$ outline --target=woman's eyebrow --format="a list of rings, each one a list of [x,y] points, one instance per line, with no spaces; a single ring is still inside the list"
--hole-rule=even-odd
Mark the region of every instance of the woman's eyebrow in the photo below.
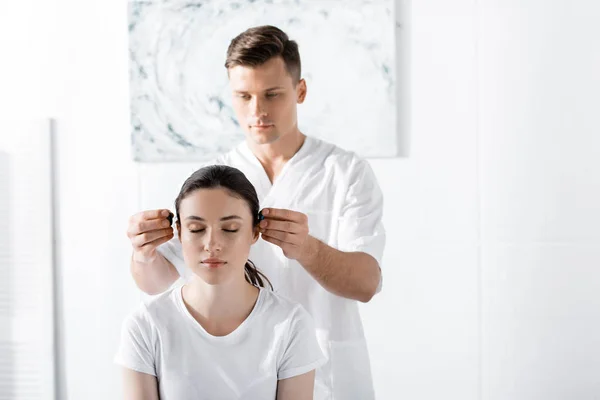
[[[229,215],[231,216],[227,216],[220,219],[222,221],[226,221],[236,219],[243,219],[239,216],[235,215]],[[187,220],[206,221],[204,218],[198,216],[192,215],[185,218]]]
[[[187,217],[186,216],[185,220],[190,220],[205,221],[205,219],[197,216],[192,215]]]
[[[231,215],[229,216],[228,216],[221,218],[221,221],[226,221],[236,219],[241,219],[239,220],[243,219],[239,216],[235,215]]]

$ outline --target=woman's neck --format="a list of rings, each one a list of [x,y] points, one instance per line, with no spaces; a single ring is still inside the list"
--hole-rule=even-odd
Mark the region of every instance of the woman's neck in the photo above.
[[[209,285],[197,276],[182,288],[182,296],[187,309],[200,325],[209,333],[214,336],[224,336],[234,331],[249,315],[254,307],[259,293],[258,289],[244,280],[237,280],[217,285]]]

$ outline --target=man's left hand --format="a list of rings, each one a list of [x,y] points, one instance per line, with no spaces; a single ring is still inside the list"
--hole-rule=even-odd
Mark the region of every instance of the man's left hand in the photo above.
[[[290,259],[298,260],[306,251],[311,239],[309,235],[308,219],[306,215],[302,213],[285,209],[267,208],[261,211],[265,218],[259,225],[262,238],[266,241],[276,245],[282,249],[285,256]]]

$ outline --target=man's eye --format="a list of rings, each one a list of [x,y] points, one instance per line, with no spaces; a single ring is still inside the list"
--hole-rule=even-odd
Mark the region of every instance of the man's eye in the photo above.
[[[249,100],[250,98],[250,96],[249,95],[241,94],[239,95],[238,96],[238,97],[245,100]]]
[[[273,98],[278,96],[278,93],[268,93],[267,96],[269,98]]]

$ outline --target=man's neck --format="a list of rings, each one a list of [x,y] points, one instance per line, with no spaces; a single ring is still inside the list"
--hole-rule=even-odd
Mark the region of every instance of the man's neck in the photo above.
[[[192,315],[203,327],[208,332],[216,336],[223,336],[232,332],[246,319],[254,307],[258,294],[258,289],[244,281],[237,280],[218,285],[209,285],[197,276],[191,282],[183,287],[182,292],[184,303]]]
[[[282,170],[285,165],[299,150],[305,142],[306,136],[299,131],[295,133],[283,136],[273,143],[259,145],[248,139],[247,142],[250,149],[262,165],[271,183],[273,183]]]

